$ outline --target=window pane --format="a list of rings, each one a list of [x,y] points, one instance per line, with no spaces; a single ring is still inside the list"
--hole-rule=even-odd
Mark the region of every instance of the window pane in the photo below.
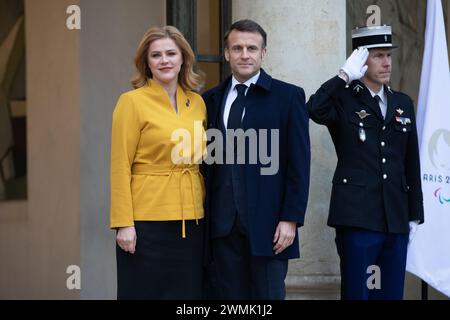
[[[197,68],[200,73],[205,76],[205,85],[202,91],[203,92],[212,88],[220,83],[220,63],[200,62],[198,63],[197,64]]]
[[[220,40],[219,13],[219,0],[197,0],[197,48],[199,54],[211,54],[216,55],[220,54],[219,49]]]
[[[0,58],[6,66],[0,72],[0,121],[0,200],[23,199],[27,197],[26,119],[26,84],[25,77],[26,73],[24,17],[24,5],[23,0],[17,1],[8,1],[6,5],[0,5],[0,43],[1,50]]]

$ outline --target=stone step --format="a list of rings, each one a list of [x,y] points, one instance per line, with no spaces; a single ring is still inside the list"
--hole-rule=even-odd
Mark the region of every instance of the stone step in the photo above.
[[[312,275],[303,275],[299,276],[288,275],[286,279],[286,300],[340,300],[340,275],[334,275],[314,274]]]

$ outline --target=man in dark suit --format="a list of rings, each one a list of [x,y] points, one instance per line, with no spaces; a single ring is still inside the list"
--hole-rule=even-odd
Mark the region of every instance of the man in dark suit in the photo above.
[[[225,57],[231,67],[232,75],[223,83],[203,95],[207,107],[209,132],[220,130],[224,137],[224,150],[210,151],[209,157],[222,158],[226,164],[218,161],[206,166],[206,215],[209,227],[212,275],[209,280],[209,298],[228,299],[285,299],[285,279],[288,267],[288,259],[299,258],[299,248],[297,228],[303,225],[309,189],[310,149],[308,120],[303,88],[271,78],[261,67],[266,50],[266,33],[255,21],[241,20],[231,26],[225,37]],[[265,156],[270,154],[270,164]],[[238,154],[244,149],[244,154]]]
[[[333,141],[338,159],[337,167],[333,179],[328,225],[336,228],[336,242],[341,268],[341,299],[402,299],[403,293],[408,236],[411,229],[424,221],[420,173],[418,142],[413,104],[407,95],[391,90],[389,86],[391,71],[392,32],[390,26],[355,28],[352,34],[354,51],[337,76],[324,83],[307,103],[310,117],[316,122],[327,126]]]

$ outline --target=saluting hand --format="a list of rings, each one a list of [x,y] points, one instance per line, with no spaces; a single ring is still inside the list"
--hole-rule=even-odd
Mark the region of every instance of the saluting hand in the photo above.
[[[365,74],[369,66],[365,65],[369,55],[368,48],[360,48],[354,50],[345,63],[341,70],[344,71],[348,78],[348,83],[350,83],[354,80],[358,80],[362,78]]]
[[[132,254],[136,253],[135,252],[136,242],[137,237],[136,236],[136,231],[134,226],[129,226],[131,227],[120,227],[117,233],[116,238],[117,243],[121,249]]]
[[[280,221],[276,229],[273,241],[275,244],[273,248],[275,254],[279,254],[292,244],[294,240],[296,232],[296,222],[288,221]]]

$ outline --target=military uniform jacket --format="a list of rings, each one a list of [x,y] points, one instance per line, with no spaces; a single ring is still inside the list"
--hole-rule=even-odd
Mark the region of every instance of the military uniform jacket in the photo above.
[[[338,160],[334,176],[328,221],[328,225],[335,227],[342,226],[357,227],[380,232],[409,233],[409,221],[417,220],[422,224],[424,220],[422,191],[421,186],[419,154],[415,118],[412,100],[407,95],[385,88],[387,99],[386,119],[383,119],[379,105],[362,82],[354,80],[348,87],[343,80],[336,76],[325,83],[319,89],[310,99],[307,104],[311,119],[317,123],[327,126],[334,144]]]

